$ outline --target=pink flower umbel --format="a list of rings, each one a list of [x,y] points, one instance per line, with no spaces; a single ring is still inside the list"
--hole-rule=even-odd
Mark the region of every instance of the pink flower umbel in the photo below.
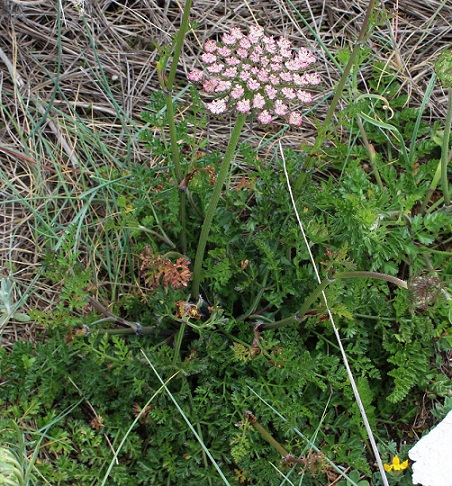
[[[204,52],[201,57],[205,70],[195,69],[189,73],[188,80],[201,84],[204,92],[212,96],[211,101],[206,103],[206,108],[213,114],[220,114],[231,108],[241,114],[254,112],[260,124],[269,124],[277,117],[284,117],[289,124],[297,127],[301,125],[302,117],[297,109],[301,103],[309,103],[313,96],[305,90],[322,82],[317,72],[306,72],[316,60],[312,52],[304,48],[294,51],[288,39],[282,37],[278,39],[265,35],[263,27],[251,26],[247,35],[236,28],[222,36],[222,41],[218,43],[209,39],[204,46]]]

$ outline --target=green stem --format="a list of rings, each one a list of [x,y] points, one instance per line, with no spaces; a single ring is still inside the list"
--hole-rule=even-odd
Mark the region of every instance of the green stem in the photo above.
[[[444,198],[444,204],[446,207],[450,205],[449,184],[447,174],[447,169],[449,157],[449,143],[451,126],[452,118],[452,88],[448,88],[448,102],[446,119],[443,142],[441,158],[441,179],[442,187]]]
[[[380,321],[393,322],[398,320],[398,316],[390,317],[383,317],[379,315],[370,315],[358,313],[354,312],[352,316],[364,319],[375,320]]]
[[[180,56],[182,51],[185,35],[189,28],[188,21],[192,4],[192,0],[187,0],[185,4],[180,27],[175,36],[173,55],[169,74],[165,80],[163,73],[166,67],[166,61],[160,68],[161,71],[159,77],[161,86],[165,94],[165,101],[167,110],[172,159],[174,164],[177,188],[184,177],[180,159],[180,151],[177,142],[177,132],[174,114],[174,107],[172,95],[172,91]],[[179,193],[179,220],[182,228],[179,239],[180,247],[183,253],[186,253],[187,246],[186,225],[186,198],[184,193]]]
[[[357,116],[357,121],[361,134],[364,144],[368,153],[374,177],[380,190],[384,190],[384,186],[376,163],[376,159],[377,159],[375,150],[373,146],[369,141],[360,116]]]
[[[177,133],[174,115],[174,108],[172,94],[172,90],[174,85],[176,72],[182,50],[185,35],[188,30],[188,20],[192,4],[192,0],[187,0],[184,9],[180,28],[175,35],[174,50],[169,74],[166,80],[162,71],[159,77],[161,86],[165,93],[165,101],[167,110],[170,134],[171,148],[177,181],[177,185],[181,182],[184,176],[180,163],[180,152],[177,143]],[[164,71],[166,67],[166,61],[165,66],[161,66],[160,70]]]
[[[421,214],[425,214],[427,206],[429,202],[431,197],[435,191],[439,181],[440,181],[442,164],[441,159],[439,163],[438,164],[437,169],[431,183],[429,188],[425,196],[420,208],[420,212]]]
[[[147,327],[140,327],[138,330],[130,328],[99,329],[91,329],[87,327],[76,332],[76,336],[80,337],[84,337],[90,334],[95,334],[104,335],[102,334],[122,336],[129,335],[142,336],[154,334],[155,336],[157,327],[155,326],[149,326]]]
[[[320,149],[324,141],[324,137],[331,123],[332,118],[352,68],[355,62],[356,57],[361,49],[366,33],[373,7],[376,0],[369,0],[367,9],[358,38],[342,75],[336,87],[334,96],[328,111],[323,125],[320,131],[313,149],[314,153]]]
[[[191,9],[192,4],[192,0],[187,0],[185,4],[180,28],[176,34],[175,37],[174,49],[172,62],[169,75],[168,76],[166,84],[166,88],[170,91],[172,88],[175,80],[176,72],[182,50],[184,39],[186,33],[189,29],[188,21]]]
[[[171,93],[175,80],[177,68],[182,50],[185,35],[189,28],[188,21],[192,4],[192,0],[187,0],[185,4],[180,28],[176,34],[172,61],[169,74],[166,80],[165,86],[168,91],[165,96],[170,131],[171,149],[175,169],[176,181],[176,187],[178,188],[181,181],[183,180],[184,176],[180,160],[180,151],[177,142],[177,132],[174,117],[173,101]],[[184,192],[179,192],[179,220],[182,228],[179,241],[182,252],[186,254],[187,248],[186,221],[186,196]],[[181,326],[177,334],[175,344],[173,359],[176,364],[180,359],[180,350],[186,327],[185,321]]]
[[[452,122],[452,89],[449,89],[447,100],[447,105],[446,124],[444,128],[444,132],[443,143],[441,153],[441,158],[429,188],[422,202],[420,213],[425,214],[427,206],[440,180],[444,196],[444,205],[449,206],[450,202],[449,187],[449,183],[447,179],[447,168],[450,158],[449,148],[450,130]]]
[[[288,325],[302,322],[304,319],[311,306],[317,299],[329,284],[333,282],[337,279],[356,278],[372,278],[387,281],[406,289],[408,288],[407,282],[396,277],[376,272],[362,271],[352,271],[348,272],[339,272],[334,274],[334,279],[325,278],[306,300],[302,306],[293,316],[268,324],[262,324],[260,327],[261,330],[265,330],[274,329],[287,326]]]
[[[449,150],[449,145],[450,133],[452,118],[452,89],[449,88],[448,93],[448,101],[444,135],[442,143],[442,149],[441,158],[434,176],[427,192],[421,205],[420,212],[425,215],[426,209],[431,197],[435,191],[438,184],[441,181],[444,198],[444,205],[447,206],[450,204],[450,200],[447,173],[448,164],[452,154]]]
[[[183,339],[186,329],[186,323],[187,322],[183,321],[176,335],[174,346],[173,363],[175,365],[181,361],[180,352],[181,347]]]
[[[334,279],[347,278],[372,278],[386,281],[394,284],[400,287],[407,289],[409,284],[405,281],[396,277],[381,273],[377,272],[363,271],[351,271],[349,272],[339,272],[334,275]]]
[[[205,250],[209,233],[224,183],[228,174],[229,170],[238,142],[240,135],[246,119],[246,114],[240,114],[237,119],[235,125],[231,134],[229,143],[215,183],[203,224],[195,258],[195,262],[193,272],[192,290],[191,295],[192,299],[197,300],[199,296],[199,290],[201,278],[202,266],[204,259]]]
[[[332,101],[326,116],[323,127],[326,131],[329,127],[330,123],[339,100],[341,96],[349,75],[353,66],[358,53],[361,49],[366,33],[374,3],[377,0],[370,0],[367,9],[363,23],[355,45],[342,75],[338,84]]]
[[[180,202],[179,211],[179,220],[181,224],[182,229],[179,238],[179,242],[182,253],[185,254],[187,253],[187,241],[186,218],[186,194],[183,192],[179,194],[179,204]]]
[[[287,457],[289,454],[285,449],[263,426],[259,424],[255,418],[250,412],[247,412],[243,415],[248,419],[250,423],[261,435],[265,440],[275,448],[282,457]]]
[[[172,159],[174,164],[174,168],[176,179],[176,188],[178,188],[180,182],[183,180],[184,176],[180,160],[180,152],[177,140],[177,132],[174,114],[174,108],[172,96],[170,92],[165,92],[165,99],[167,111],[170,139]],[[185,193],[179,191],[179,219],[182,229],[179,238],[180,247],[182,252],[186,253],[187,242],[186,233],[186,198]]]
[[[249,316],[255,312],[260,302],[265,291],[268,278],[270,272],[267,268],[266,270],[258,291],[247,311],[236,319],[237,322],[244,322]]]
[[[333,281],[327,278],[321,282],[318,286],[305,301],[302,306],[294,315],[289,317],[272,323],[260,325],[259,329],[264,330],[274,329],[287,326],[288,325],[302,322],[304,317],[312,305],[317,299],[325,289]]]
[[[167,92],[165,94],[165,100],[167,111],[169,129],[171,149],[171,152],[174,165],[177,182],[177,185],[182,181],[183,177],[183,173],[180,161],[180,153],[179,148],[177,142],[177,131],[174,113],[174,107],[171,93]]]
[[[318,153],[325,141],[326,134],[330,127],[332,118],[349,76],[357,56],[361,49],[366,33],[373,7],[376,0],[369,0],[368,6],[362,26],[355,45],[344,70],[334,91],[334,95],[330,105],[323,125],[319,130],[315,143],[311,150],[312,155]],[[294,188],[297,193],[302,189],[307,175],[311,170],[314,163],[313,157],[307,157],[303,170],[298,177],[295,183]]]

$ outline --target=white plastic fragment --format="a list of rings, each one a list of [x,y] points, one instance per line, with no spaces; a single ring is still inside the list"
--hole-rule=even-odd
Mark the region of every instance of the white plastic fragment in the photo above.
[[[419,440],[409,452],[409,456],[412,461],[415,461],[412,467],[413,471],[412,479],[414,484],[419,484],[423,486],[452,486],[452,410],[439,424],[426,435]]]

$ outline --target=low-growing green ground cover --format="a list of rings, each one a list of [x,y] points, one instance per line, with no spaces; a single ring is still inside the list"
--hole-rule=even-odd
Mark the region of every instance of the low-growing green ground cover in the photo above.
[[[451,337],[451,206],[449,196],[450,124],[451,102],[440,119],[426,117],[435,89],[450,90],[450,62],[446,56],[430,71],[421,97],[415,102],[395,66],[378,59],[368,41],[380,37],[393,18],[378,2],[366,2],[356,46],[331,52],[318,32],[311,32],[314,55],[304,50],[304,42],[291,35],[291,45],[256,28],[257,23],[233,25],[204,41],[183,76],[178,73],[187,39],[199,32],[187,1],[171,44],[151,44],[155,57],[155,90],[143,106],[141,117],[129,115],[118,102],[117,87],[98,56],[103,39],[93,26],[94,12],[80,12],[79,23],[95,56],[79,59],[109,101],[108,107],[70,104],[64,85],[64,11],[56,9],[56,75],[49,73],[53,92],[46,105],[28,96],[21,78],[15,77],[14,99],[21,117],[2,101],[2,130],[22,143],[20,151],[4,143],[0,150],[19,161],[14,171],[2,168],[5,220],[12,221],[0,292],[4,345],[0,350],[0,484],[154,484],[320,484],[411,484],[407,452],[423,432],[452,408]],[[266,58],[271,71],[259,74],[259,87],[240,74],[252,70]],[[339,75],[331,91],[321,59],[328,56]],[[15,247],[25,233],[31,260],[16,256]],[[222,63],[241,67],[221,79]],[[216,82],[202,86],[201,70]],[[26,324],[32,336],[13,336]],[[16,223],[12,209],[19,203],[23,211]],[[217,89],[229,77],[238,83]],[[256,50],[263,42],[272,57]],[[60,110],[58,101],[66,101],[71,111]],[[2,61],[15,74],[3,50]],[[80,108],[93,116],[90,125]],[[114,124],[120,135],[107,131]]]

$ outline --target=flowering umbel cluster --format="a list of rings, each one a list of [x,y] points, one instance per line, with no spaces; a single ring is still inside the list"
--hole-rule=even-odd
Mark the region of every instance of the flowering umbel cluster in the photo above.
[[[293,106],[312,101],[312,95],[305,89],[319,84],[321,80],[317,72],[311,73],[307,71],[316,59],[310,50],[302,48],[294,52],[290,41],[282,36],[278,39],[264,34],[264,29],[258,26],[251,26],[247,35],[236,27],[223,35],[221,43],[210,40],[205,43],[202,58],[205,68],[204,70],[195,69],[189,73],[188,77],[192,82],[201,83],[204,92],[211,95],[214,99],[205,105],[212,114],[221,114],[231,107],[241,114],[256,113],[258,121],[262,124],[269,124],[277,117],[285,117],[292,126],[301,126],[302,118],[300,113],[292,109]]]
[[[145,279],[146,284],[153,289],[162,286],[166,289],[170,287],[174,289],[182,288],[186,287],[191,278],[191,273],[189,267],[190,261],[183,257],[178,258],[174,264],[167,256],[161,255],[154,255],[151,248],[148,245],[140,256],[142,260],[141,272]]]

